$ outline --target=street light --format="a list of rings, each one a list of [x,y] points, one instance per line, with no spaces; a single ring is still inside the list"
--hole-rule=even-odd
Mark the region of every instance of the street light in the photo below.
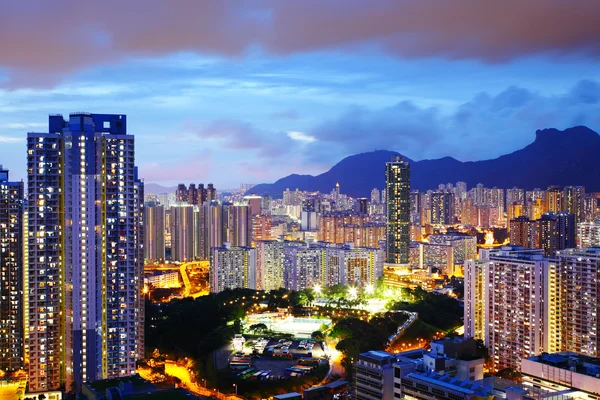
[[[236,397],[238,393],[237,388],[237,384],[234,383],[233,386],[235,387],[235,391]]]
[[[369,284],[370,285],[367,285],[365,289],[366,293],[371,294],[374,292],[374,288],[373,285]]]
[[[320,285],[315,285],[314,287],[314,291],[318,296],[321,292],[321,288]]]
[[[206,379],[203,378],[202,380],[204,388],[206,388]]]
[[[357,289],[354,287],[350,287],[349,290],[349,297],[352,298],[356,298],[357,296]]]

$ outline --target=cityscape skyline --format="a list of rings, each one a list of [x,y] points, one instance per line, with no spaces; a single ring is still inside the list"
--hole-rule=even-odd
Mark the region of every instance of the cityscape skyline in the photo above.
[[[425,18],[421,7],[407,2],[383,1],[373,10],[357,1],[346,9],[342,18],[335,11],[339,4],[306,3],[301,13],[294,6],[269,2],[212,5],[187,3],[187,7],[165,9],[157,2],[153,8],[131,1],[120,13],[146,16],[127,21],[127,29],[117,27],[119,19],[97,5],[60,2],[56,6],[10,4],[0,18],[1,35],[20,39],[3,45],[0,66],[0,143],[7,153],[4,163],[17,181],[26,177],[19,155],[19,138],[46,125],[46,114],[78,110],[128,114],[132,131],[143,137],[139,144],[140,171],[146,182],[174,185],[181,181],[210,181],[223,188],[235,188],[239,182],[269,182],[290,173],[320,173],[347,155],[380,148],[398,151],[412,159],[452,156],[462,160],[481,160],[505,154],[532,142],[537,129],[585,125],[596,131],[600,130],[600,73],[597,67],[597,33],[589,16],[599,12],[596,2],[581,1],[573,8],[556,3],[512,1],[504,7],[468,1]],[[49,16],[73,16],[76,23],[66,24],[52,35],[38,35],[35,30],[23,32],[21,26],[45,27],[52,20]],[[361,14],[370,17],[394,16],[378,26],[365,22],[365,27],[350,22]],[[160,39],[146,27],[150,21],[172,33]],[[203,19],[223,22],[196,25],[188,16],[198,10]],[[313,23],[313,34],[302,33],[303,18]],[[21,45],[39,50],[21,52]],[[179,170],[177,178],[165,172]],[[516,31],[525,36],[515,42]],[[524,16],[513,21],[512,13]]]
[[[0,78],[0,398],[15,400],[187,399],[256,400],[360,400],[425,399],[600,400],[600,160],[600,2],[592,0],[507,0],[503,2],[420,0],[182,1],[146,0],[90,2],[25,0],[3,4],[0,24]]]

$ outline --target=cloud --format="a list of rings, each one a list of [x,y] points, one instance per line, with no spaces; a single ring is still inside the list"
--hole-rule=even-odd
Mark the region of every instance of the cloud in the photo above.
[[[301,142],[306,142],[311,143],[316,141],[316,137],[308,135],[304,133],[295,131],[292,131],[287,133],[288,137],[292,139],[293,140]]]
[[[209,178],[213,168],[213,162],[211,153],[207,151],[202,151],[195,155],[179,161],[167,162],[154,162],[140,165],[140,175],[147,182],[170,182],[175,179],[181,181],[196,181]]]
[[[440,57],[450,59],[471,59],[491,63],[503,62],[536,54],[600,56],[600,25],[596,22],[600,11],[600,2],[593,0],[562,1],[558,0],[508,0],[502,1],[458,0],[450,1],[428,0],[380,0],[376,4],[360,0],[302,1],[252,0],[241,2],[232,0],[212,1],[180,0],[176,6],[161,0],[144,0],[89,2],[66,0],[51,2],[25,0],[3,4],[0,20],[0,37],[12,39],[0,41],[1,66],[8,77],[7,87],[51,86],[66,76],[89,66],[119,62],[132,57],[158,56],[186,51],[239,58],[257,49],[268,54],[281,55],[335,49],[352,52],[377,49],[397,57],[407,58]]]
[[[600,86],[596,81],[582,80],[569,90],[559,95],[545,95],[518,87],[509,87],[495,95],[480,93],[451,112],[443,113],[435,107],[419,107],[410,102],[401,102],[392,107],[372,110],[362,107],[355,107],[336,118],[325,122],[307,132],[319,142],[306,147],[304,153],[306,159],[312,161],[330,160],[361,152],[377,149],[396,150],[415,160],[448,156],[452,156],[464,160],[478,160],[496,157],[520,149],[533,141],[536,129],[551,128],[563,129],[578,125],[585,125],[600,132]]]
[[[287,109],[289,110],[284,110],[271,114],[272,119],[273,118],[282,119],[287,119],[294,120],[299,118],[300,117],[297,111],[292,109]]]
[[[187,129],[193,132],[200,138],[217,141],[223,148],[233,150],[251,150],[255,151],[259,157],[276,158],[284,156],[289,150],[294,141],[283,132],[269,131],[261,131],[250,124],[242,121],[230,119],[222,119],[199,125],[190,123],[186,124]]]
[[[4,143],[8,144],[15,143],[20,143],[24,142],[24,139],[22,138],[9,137],[5,136],[0,136],[0,143]]]

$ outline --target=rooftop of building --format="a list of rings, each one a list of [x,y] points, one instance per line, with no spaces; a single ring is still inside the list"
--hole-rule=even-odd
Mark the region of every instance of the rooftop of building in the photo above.
[[[566,249],[557,251],[557,255],[566,255],[589,256],[600,256],[600,247],[585,247],[587,248],[576,249],[574,248],[570,249]]]
[[[564,352],[552,353],[545,353],[527,358],[527,360],[555,367],[560,369],[569,370],[585,375],[597,377],[600,372],[600,358],[592,357],[568,351],[562,351]]]
[[[289,399],[302,398],[302,394],[296,392],[292,392],[290,393],[277,395],[272,397],[275,399],[280,400]]]
[[[376,363],[396,361],[396,357],[394,354],[388,353],[384,351],[374,350],[373,350],[360,354],[359,359],[364,361],[368,361]]]
[[[514,259],[530,261],[540,261],[545,259],[543,253],[543,249],[534,249],[524,248],[520,246],[502,246],[502,247],[491,250],[489,254],[490,260],[493,256],[495,258]]]

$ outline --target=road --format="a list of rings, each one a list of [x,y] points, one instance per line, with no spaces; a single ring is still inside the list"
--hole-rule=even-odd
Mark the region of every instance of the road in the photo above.
[[[215,390],[217,389],[212,390],[205,388],[192,381],[191,375],[188,369],[184,366],[179,365],[173,362],[167,361],[165,364],[165,374],[178,378],[181,382],[183,387],[184,387],[191,392],[203,396],[212,397],[223,400],[244,400],[240,396],[224,394]]]

